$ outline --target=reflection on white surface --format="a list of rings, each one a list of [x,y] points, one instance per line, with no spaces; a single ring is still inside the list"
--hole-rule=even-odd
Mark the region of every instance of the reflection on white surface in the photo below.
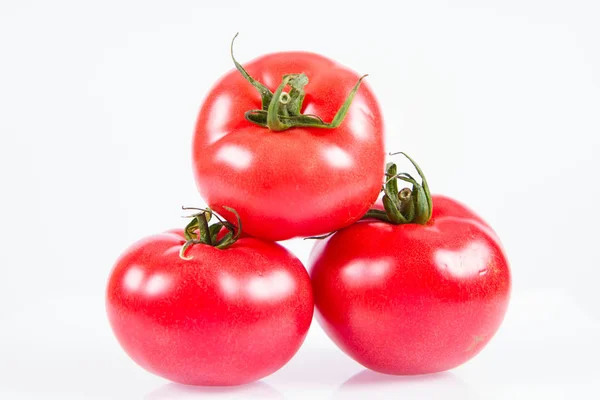
[[[358,259],[343,267],[341,273],[344,279],[347,284],[357,283],[361,285],[370,282],[378,282],[390,269],[392,264],[391,260],[384,259],[374,260],[364,260]]]
[[[217,141],[227,134],[228,132],[224,130],[227,121],[229,117],[231,103],[233,103],[229,95],[222,95],[214,102],[210,112],[211,118],[210,123],[208,127],[210,135],[211,135],[209,139],[212,144]]]
[[[230,144],[226,144],[221,147],[217,152],[215,159],[237,169],[245,169],[250,166],[252,159],[252,154],[248,150],[236,145]]]
[[[454,277],[461,278],[477,275],[485,275],[488,269],[491,255],[490,250],[484,242],[474,242],[459,250],[447,250],[441,249],[436,252],[435,256],[435,260],[437,268],[448,273]]]
[[[375,392],[380,399],[433,399],[456,400],[473,400],[483,398],[452,372],[446,372],[426,375],[406,376],[395,376],[382,374],[368,370],[364,370],[353,376],[341,385],[333,399],[366,399],[372,397]]]
[[[350,167],[353,165],[353,160],[351,156],[344,150],[337,146],[332,145],[323,149],[323,155],[329,164],[334,167],[342,169]]]
[[[207,387],[183,385],[175,383],[169,383],[162,386],[146,395],[143,399],[148,400],[195,399],[256,399],[275,400],[284,399],[283,395],[270,385],[262,381],[259,381],[245,385],[228,387]]]
[[[256,300],[277,300],[282,298],[292,292],[295,285],[294,281],[288,274],[283,271],[275,271],[257,276],[252,276],[246,281],[241,281],[234,276],[226,272],[219,273],[219,280],[222,290],[229,296],[247,295],[249,297]]]
[[[565,290],[540,290],[514,294],[505,322],[495,337],[477,357],[451,372],[420,377],[396,377],[367,372],[335,346],[316,323],[312,325],[305,343],[288,364],[265,380],[277,394],[261,386],[244,386],[242,391],[194,388],[184,390],[187,386],[165,384],[165,380],[146,372],[129,359],[117,343],[104,316],[104,306],[95,295],[81,297],[58,294],[23,305],[12,313],[2,315],[0,337],[0,399],[21,400],[103,399],[118,400],[147,399],[201,399],[205,398],[232,399],[264,399],[319,400],[339,399],[362,400],[391,399],[408,400],[412,399],[443,400],[482,398],[488,400],[524,399],[529,400],[598,399],[600,395],[598,384],[600,351],[600,322],[587,315]],[[45,327],[43,336],[39,334],[39,326]],[[72,324],[75,316],[78,324]]]
[[[166,382],[146,372],[129,360],[116,341],[105,318],[103,291],[113,260],[129,242],[176,222],[174,205],[200,202],[192,182],[188,147],[198,106],[211,85],[233,65],[228,54],[229,41],[237,28],[243,33],[236,51],[242,65],[267,52],[300,49],[317,51],[361,72],[367,72],[387,119],[386,149],[414,151],[436,189],[454,193],[487,218],[504,242],[514,273],[514,292],[504,324],[485,350],[455,374],[488,399],[599,400],[600,326],[600,255],[597,249],[600,185],[594,184],[600,165],[600,117],[599,1],[551,2],[543,0],[398,2],[400,12],[368,2],[302,2],[304,20],[323,29],[296,29],[274,3],[233,0],[172,2],[169,6],[148,2],[106,0],[96,7],[90,2],[0,1],[0,30],[2,57],[0,80],[0,178],[3,184],[0,301],[0,399],[5,400],[137,400]],[[275,376],[268,382],[290,399],[329,400],[336,388],[357,371],[346,371],[354,365],[323,335],[314,335],[305,342],[299,355],[291,361],[292,373]],[[560,205],[574,217],[556,218],[558,182],[585,189],[586,206]],[[30,232],[20,210],[52,210],[39,219],[41,240],[23,240]],[[73,234],[77,217],[94,211],[92,234]],[[389,399],[373,384],[366,400]],[[523,211],[524,199],[536,200],[530,212]],[[403,400],[401,386],[390,399]],[[360,23],[359,29],[348,29],[349,21]],[[316,93],[316,79],[306,89]],[[282,78],[274,74],[273,90]],[[308,366],[305,355],[315,353]]]

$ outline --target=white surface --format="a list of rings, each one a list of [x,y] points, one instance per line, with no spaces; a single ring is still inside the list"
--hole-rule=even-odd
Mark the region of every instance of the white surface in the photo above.
[[[291,361],[282,369],[258,383],[234,388],[197,388],[175,384],[149,374],[132,362],[119,347],[104,319],[102,300],[94,297],[64,297],[59,300],[33,302],[24,307],[19,307],[21,314],[9,316],[0,334],[2,358],[0,362],[0,399],[135,399],[154,400],[203,398],[226,399],[248,398],[253,399],[389,399],[393,398],[462,400],[483,399],[536,399],[597,398],[600,393],[598,386],[600,352],[597,341],[600,336],[600,322],[583,313],[562,290],[538,290],[515,296],[505,323],[497,335],[477,358],[451,372],[419,377],[390,377],[365,370],[332,345],[315,321],[305,344]]]
[[[600,46],[599,5],[593,1],[508,1],[398,2],[340,2],[336,7],[322,1],[295,2],[288,11],[276,2],[141,2],[12,1],[0,2],[0,177],[2,184],[0,278],[0,399],[185,399],[194,398],[321,399],[361,398],[446,399],[529,399],[598,398],[600,317],[598,235],[600,190],[597,181],[600,141]],[[449,373],[417,378],[391,378],[367,372],[341,353],[314,323],[304,347],[288,365],[260,383],[235,389],[197,389],[171,384],[140,369],[119,349],[104,316],[104,285],[113,262],[122,250],[139,237],[181,225],[179,206],[201,204],[192,179],[189,156],[190,139],[200,101],[215,79],[232,67],[228,54],[229,39],[240,30],[236,56],[243,62],[266,52],[301,48],[325,54],[365,74],[379,98],[386,118],[389,150],[406,150],[421,163],[435,192],[445,193],[468,203],[493,225],[503,240],[512,263],[515,289],[506,322],[489,346],[468,364]],[[311,242],[294,241],[285,243],[305,261]]]

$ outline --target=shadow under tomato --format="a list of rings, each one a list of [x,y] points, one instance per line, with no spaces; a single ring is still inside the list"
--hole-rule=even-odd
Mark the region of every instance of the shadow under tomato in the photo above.
[[[200,398],[205,399],[237,399],[241,398],[248,399],[254,399],[277,400],[284,399],[283,395],[277,390],[270,385],[261,381],[245,384],[247,385],[221,387],[199,386],[184,385],[176,383],[169,383],[159,387],[145,396],[143,400],[160,400],[183,399],[196,399]]]
[[[363,370],[350,378],[342,384],[333,399],[363,399],[375,394],[381,398],[416,399],[438,399],[450,400],[455,399],[466,400],[474,400],[482,398],[453,372],[444,372],[433,374],[406,376],[387,375],[368,370]]]

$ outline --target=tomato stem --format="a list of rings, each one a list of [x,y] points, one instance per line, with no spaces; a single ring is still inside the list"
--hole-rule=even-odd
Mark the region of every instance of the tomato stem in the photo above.
[[[262,109],[265,110],[268,105],[271,101],[273,95],[269,88],[264,85],[260,82],[251,77],[245,70],[242,65],[237,62],[234,56],[233,49],[234,42],[240,32],[237,32],[231,42],[230,49],[230,53],[235,66],[245,79],[249,82],[258,90],[261,95],[262,101]]]
[[[384,222],[390,223],[392,222],[385,211],[380,210],[376,209],[371,209],[364,215],[362,219],[376,219],[380,220]]]
[[[390,155],[402,154],[409,160],[417,171],[421,179],[421,185],[408,173],[398,173],[396,164],[391,162],[386,165],[385,175],[386,179],[382,189],[384,193],[382,200],[385,211],[374,209],[368,211],[362,219],[375,219],[394,224],[405,224],[410,223],[425,224],[430,220],[432,213],[432,202],[429,187],[426,179],[422,171],[418,165],[413,159],[403,152],[397,153],[390,153]],[[412,184],[412,188],[406,188],[398,189],[398,179]]]
[[[234,42],[239,33],[236,33],[231,43],[230,51],[233,62],[237,69],[245,79],[257,89],[261,96],[261,109],[250,110],[245,113],[245,118],[250,122],[273,131],[283,131],[295,127],[308,127],[330,129],[338,128],[343,122],[362,81],[367,75],[361,76],[339,109],[331,122],[326,123],[319,116],[308,114],[302,114],[301,110],[305,94],[304,88],[309,81],[305,73],[299,73],[284,75],[281,82],[274,94],[263,84],[252,77],[234,57],[233,48]],[[289,86],[291,91],[285,93],[284,89]]]
[[[231,212],[237,217],[237,226],[234,225],[223,219],[210,208],[202,209],[204,208],[182,207],[183,210],[194,210],[199,212],[188,217],[192,219],[184,229],[184,235],[187,241],[182,247],[180,251],[180,258],[188,260],[192,258],[185,255],[188,248],[196,244],[202,244],[212,246],[220,249],[224,249],[230,246],[237,241],[240,236],[242,227],[240,216],[234,209],[224,206],[226,210]],[[219,240],[218,235],[221,231],[224,226],[229,231]],[[218,222],[211,225],[208,224],[214,215]]]

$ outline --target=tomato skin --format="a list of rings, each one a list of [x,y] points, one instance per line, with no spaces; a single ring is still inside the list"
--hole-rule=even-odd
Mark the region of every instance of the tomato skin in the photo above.
[[[464,219],[468,219],[475,223],[480,224],[481,229],[485,230],[489,234],[496,238],[497,242],[501,244],[500,240],[491,226],[471,209],[463,203],[449,197],[442,195],[435,195],[435,206],[432,211],[431,219],[435,221],[438,217],[451,216]],[[385,210],[381,198],[379,198],[373,206],[374,209]]]
[[[508,305],[511,287],[509,265],[501,244],[489,226],[469,209],[447,197],[432,196],[434,210],[441,205],[427,225],[394,225],[378,221],[362,221],[342,230],[315,245],[309,264],[318,319],[325,331],[342,350],[367,368],[387,374],[407,375],[439,372],[453,368],[471,359],[485,346],[500,326]]]
[[[171,231],[145,238],[128,249],[117,262],[110,277],[107,290],[106,307],[111,326],[120,344],[133,360],[148,371],[179,383],[197,385],[234,385],[246,383],[262,378],[278,370],[296,353],[306,336],[313,314],[313,299],[308,274],[298,259],[279,245],[244,236],[224,251],[202,244],[192,245],[186,253],[192,260],[182,260],[178,253],[185,240],[181,232]]]
[[[362,217],[376,199],[381,187],[381,172],[384,166],[384,126],[378,103],[367,83],[363,82],[354,99],[344,122],[337,129],[293,128],[280,132],[274,132],[246,121],[243,114],[247,111],[261,108],[261,99],[255,88],[243,78],[237,70],[232,70],[219,80],[207,95],[199,113],[193,143],[193,168],[198,189],[206,203],[232,222],[236,219],[220,205],[237,209],[248,235],[275,241],[296,237],[322,234],[348,226]],[[244,65],[249,74],[274,91],[281,81],[283,75],[295,72],[305,72],[310,81],[306,88],[303,112],[317,115],[330,122],[359,78],[356,73],[318,54],[302,52],[284,52],[264,56]]]

